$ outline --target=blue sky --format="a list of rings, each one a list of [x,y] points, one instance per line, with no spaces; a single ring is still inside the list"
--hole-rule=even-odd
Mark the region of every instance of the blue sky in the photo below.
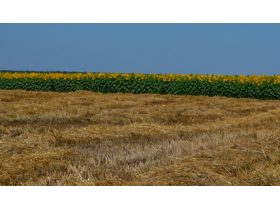
[[[262,74],[267,75],[280,74],[280,24],[248,24],[240,23],[236,24],[228,23],[219,24],[203,23],[145,23],[141,24],[135,23],[84,23],[66,23],[62,24],[54,23],[47,24],[43,23],[0,23],[0,70],[60,71],[132,73],[191,74],[206,74],[243,75]]]

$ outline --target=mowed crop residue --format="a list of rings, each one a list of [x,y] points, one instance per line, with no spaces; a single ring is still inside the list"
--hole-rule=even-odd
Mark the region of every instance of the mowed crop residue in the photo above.
[[[276,100],[238,99],[233,98],[183,95],[135,94],[128,93],[106,94],[88,91],[80,91],[67,93],[14,90],[0,90],[0,185],[55,185],[59,186],[80,185],[128,185],[132,186],[163,185],[279,185],[280,181],[280,102]]]

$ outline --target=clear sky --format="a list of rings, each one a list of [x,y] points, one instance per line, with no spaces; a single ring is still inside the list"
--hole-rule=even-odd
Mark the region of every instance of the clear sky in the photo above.
[[[29,23],[0,23],[0,70],[60,71],[96,72],[137,73],[186,74],[206,74],[243,75],[262,74],[267,75],[280,74],[280,24],[247,24],[241,23],[237,24],[227,23],[222,24],[184,23],[175,24],[155,23],[117,23],[111,24],[107,23],[79,23],[75,24],[69,23],[60,24],[56,23]]]

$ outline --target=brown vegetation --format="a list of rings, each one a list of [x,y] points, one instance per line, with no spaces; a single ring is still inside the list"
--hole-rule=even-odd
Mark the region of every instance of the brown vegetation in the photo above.
[[[80,91],[69,93],[0,90],[0,185],[165,185],[280,185],[280,101],[265,101],[249,99],[237,99],[221,97],[189,96],[160,95],[142,94],[138,95],[128,94],[104,94],[87,91]]]

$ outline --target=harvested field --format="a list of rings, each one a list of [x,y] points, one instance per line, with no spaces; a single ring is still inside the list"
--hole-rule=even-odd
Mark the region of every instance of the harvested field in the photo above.
[[[248,99],[239,99],[220,97],[163,95],[139,94],[104,94],[87,91],[80,91],[67,93],[12,90],[0,90],[0,185],[68,185],[128,185],[132,186],[163,185],[190,185],[194,186],[205,185],[280,185],[280,101]]]

